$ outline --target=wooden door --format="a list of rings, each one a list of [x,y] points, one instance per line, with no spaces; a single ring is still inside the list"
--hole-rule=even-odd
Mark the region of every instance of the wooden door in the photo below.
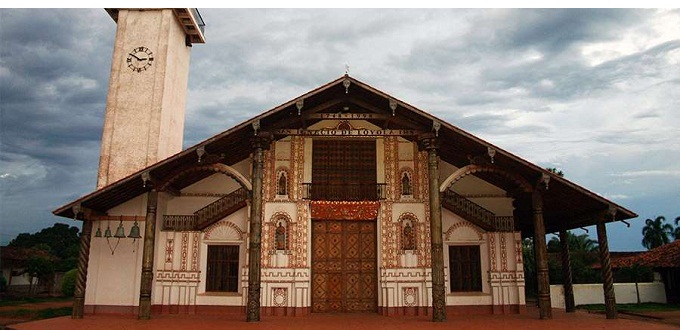
[[[314,220],[313,224],[312,269],[312,312],[377,312],[376,227],[376,221],[352,221]]]

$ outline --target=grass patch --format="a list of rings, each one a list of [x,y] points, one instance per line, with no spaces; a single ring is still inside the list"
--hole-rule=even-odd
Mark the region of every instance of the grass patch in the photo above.
[[[20,298],[14,297],[3,297],[0,303],[0,307],[7,306],[15,306],[23,304],[34,303],[51,302],[70,301],[74,298],[70,297],[24,297]]]
[[[638,304],[632,303],[634,304],[617,304],[617,310],[624,312],[648,312],[671,311],[676,311],[680,310],[680,304],[672,304],[650,303],[644,303]],[[605,304],[590,304],[588,305],[579,305],[575,308],[591,311],[605,311]]]
[[[63,307],[59,308],[48,308],[31,310],[27,309],[21,309],[6,311],[0,311],[0,317],[4,318],[17,319],[36,320],[45,319],[63,316],[71,315],[72,311],[72,307]]]

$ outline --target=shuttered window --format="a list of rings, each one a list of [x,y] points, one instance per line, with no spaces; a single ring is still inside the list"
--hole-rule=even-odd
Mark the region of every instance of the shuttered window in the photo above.
[[[480,248],[477,244],[472,246],[449,246],[449,258],[450,284],[451,292],[465,292],[482,291],[481,271]]]
[[[239,246],[233,245],[208,245],[207,267],[206,292],[238,292],[239,264]]]

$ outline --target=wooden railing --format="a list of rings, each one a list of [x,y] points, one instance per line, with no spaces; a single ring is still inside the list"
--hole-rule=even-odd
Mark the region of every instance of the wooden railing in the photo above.
[[[442,194],[442,206],[470,221],[482,228],[488,231],[500,231],[507,232],[514,231],[514,216],[497,216],[492,212],[449,189]]]
[[[164,215],[163,220],[163,230],[168,231],[195,231],[204,229],[215,222],[246,206],[246,201],[249,195],[245,189],[241,188],[219,199],[197,211],[192,215]]]
[[[351,183],[347,184],[321,184],[303,183],[303,199],[316,200],[343,201],[372,201],[385,199],[386,191],[386,184],[382,183],[374,184]]]

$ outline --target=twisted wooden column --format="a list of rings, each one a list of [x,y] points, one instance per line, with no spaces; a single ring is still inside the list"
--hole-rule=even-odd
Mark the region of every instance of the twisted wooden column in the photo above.
[[[433,322],[442,322],[446,321],[446,298],[444,278],[444,268],[441,208],[439,188],[439,172],[438,168],[439,160],[437,153],[438,146],[436,138],[432,135],[428,135],[421,139],[421,145],[423,149],[427,150],[428,154],[429,199],[430,215],[431,245],[432,289]]]
[[[75,285],[73,309],[72,314],[72,319],[82,319],[84,314],[84,300],[86,289],[87,274],[88,268],[91,237],[93,222],[84,219],[80,239],[80,246],[78,262],[78,271]]]
[[[252,166],[252,190],[249,233],[249,261],[248,284],[247,311],[246,320],[250,322],[260,321],[261,275],[261,238],[262,224],[261,219],[262,215],[263,193],[264,157],[264,150],[268,149],[271,141],[271,135],[265,133],[261,133],[252,140],[253,149],[254,147]]]
[[[567,231],[564,229],[559,232],[560,237],[561,253],[562,268],[563,272],[564,284],[563,283],[564,290],[565,308],[566,312],[571,313],[575,312],[575,305],[573,289],[572,271],[570,254],[568,240],[568,236]]]
[[[617,315],[616,302],[613,284],[613,277],[611,267],[605,223],[605,217],[603,214],[598,221],[596,226],[597,228],[598,242],[599,246],[602,277],[604,293],[604,297],[606,310],[606,315],[607,319],[616,319]]]
[[[547,248],[545,238],[545,228],[543,216],[543,199],[538,187],[532,193],[533,216],[534,232],[534,242],[536,269],[536,273],[538,289],[538,301],[540,316],[541,319],[551,319],[552,317],[550,294],[549,275],[548,267]]]
[[[139,310],[138,319],[149,319],[151,312],[151,298],[153,279],[154,250],[155,246],[155,228],[158,197],[158,193],[154,188],[147,194],[147,209],[145,221],[145,230],[143,248],[141,281],[140,286]]]

